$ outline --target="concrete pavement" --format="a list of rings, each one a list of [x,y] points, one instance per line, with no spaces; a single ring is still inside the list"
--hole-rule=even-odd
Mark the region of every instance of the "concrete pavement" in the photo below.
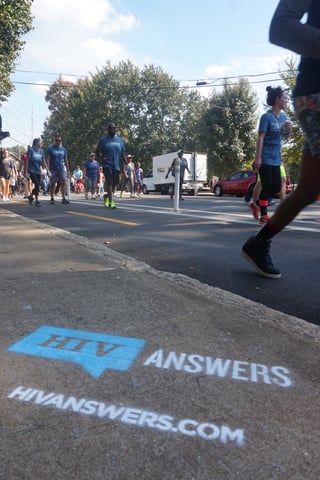
[[[0,208],[1,312],[0,360],[1,416],[0,479],[13,480],[92,480],[159,480],[318,480],[320,476],[319,430],[320,422],[319,327],[288,316],[224,291],[204,285],[185,276],[161,272],[86,239],[30,220]]]

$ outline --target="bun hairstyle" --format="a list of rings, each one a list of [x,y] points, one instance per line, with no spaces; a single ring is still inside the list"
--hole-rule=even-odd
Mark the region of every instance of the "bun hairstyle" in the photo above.
[[[272,86],[268,86],[266,87],[267,95],[267,103],[268,105],[273,107],[275,104],[277,98],[282,96],[284,92],[284,90],[279,86],[275,88],[271,87]]]
[[[32,143],[32,147],[35,147],[37,143],[41,142],[41,138],[34,138]]]

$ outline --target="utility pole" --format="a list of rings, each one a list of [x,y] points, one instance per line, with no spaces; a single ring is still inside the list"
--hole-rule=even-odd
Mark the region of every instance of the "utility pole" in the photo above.
[[[33,111],[33,100],[31,103],[31,139],[30,144],[32,144],[32,140],[34,136],[33,133],[34,124]]]

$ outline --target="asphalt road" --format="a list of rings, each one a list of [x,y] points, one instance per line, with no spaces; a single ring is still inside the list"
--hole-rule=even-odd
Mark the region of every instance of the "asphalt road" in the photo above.
[[[167,196],[147,195],[140,199],[117,199],[117,210],[104,209],[101,199],[86,201],[83,195],[75,195],[69,205],[62,205],[58,196],[56,206],[49,205],[48,197],[41,198],[43,208],[30,207],[27,200],[17,197],[9,203],[0,206],[19,214],[80,235],[144,262],[160,270],[185,274],[209,285],[221,288],[288,314],[294,315],[311,323],[320,324],[320,304],[318,285],[320,280],[318,243],[320,235],[320,203],[316,203],[307,209],[273,241],[272,254],[275,265],[282,270],[282,278],[278,280],[270,280],[259,277],[252,268],[240,257],[239,249],[248,236],[256,232],[259,228],[242,199],[230,197],[219,198],[211,196],[185,197],[185,201],[180,203],[178,212],[173,211],[173,203]]]

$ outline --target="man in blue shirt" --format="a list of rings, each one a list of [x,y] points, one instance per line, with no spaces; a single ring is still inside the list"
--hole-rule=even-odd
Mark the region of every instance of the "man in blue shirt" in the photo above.
[[[116,135],[116,126],[112,123],[107,124],[107,135],[101,138],[100,137],[96,151],[96,155],[100,158],[103,169],[103,173],[105,178],[105,191],[107,192],[104,197],[104,206],[108,208],[116,208],[115,202],[113,200],[113,194],[117,185],[119,184],[119,175],[121,167],[121,159],[126,166],[127,161],[123,139]]]
[[[54,140],[54,144],[48,147],[46,151],[46,155],[45,160],[49,175],[51,175],[50,189],[50,193],[51,197],[50,203],[54,205],[55,204],[54,195],[55,190],[58,180],[60,180],[62,196],[62,204],[68,204],[69,202],[66,197],[67,183],[67,179],[70,176],[69,171],[69,167],[67,151],[61,144],[62,140],[60,135],[56,135]]]

